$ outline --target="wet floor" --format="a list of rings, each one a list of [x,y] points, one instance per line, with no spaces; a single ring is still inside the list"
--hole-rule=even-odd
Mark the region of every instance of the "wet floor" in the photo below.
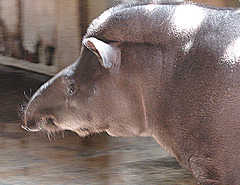
[[[95,135],[85,138],[81,138],[74,133],[70,132],[66,132],[62,134],[58,134],[49,138],[43,133],[27,133],[19,127],[21,121],[18,117],[17,110],[22,103],[27,100],[23,92],[29,95],[29,89],[34,90],[50,77],[0,65],[0,185],[9,185],[16,184],[20,185],[31,184],[54,184],[58,185],[65,184],[78,184],[83,185],[87,184],[106,185],[143,185],[147,184],[174,185],[186,185],[195,184],[190,172],[180,166],[175,159],[168,154],[151,138],[143,138],[139,137],[133,138],[116,138],[108,136],[107,134]]]

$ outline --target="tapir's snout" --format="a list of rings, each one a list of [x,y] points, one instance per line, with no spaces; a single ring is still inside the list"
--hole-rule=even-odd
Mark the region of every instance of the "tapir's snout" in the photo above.
[[[53,115],[52,111],[52,107],[54,103],[54,97],[55,99],[53,88],[51,86],[53,82],[56,78],[52,78],[40,87],[33,95],[29,101],[26,106],[22,106],[21,115],[23,122],[21,126],[24,130],[28,131],[35,132],[43,130],[46,130],[50,132],[54,132],[60,129],[57,126],[57,120],[55,116]],[[52,96],[49,94],[53,94]],[[48,97],[51,96],[51,98]]]
[[[21,126],[24,130],[28,131],[35,132],[42,130],[42,129],[39,125],[34,122],[30,122],[26,123],[21,125]]]
[[[21,110],[19,110],[19,117],[21,117],[22,121],[21,125],[20,125],[22,129],[26,130],[27,131],[31,131],[33,132],[40,131],[42,128],[38,122],[37,123],[37,119],[34,118],[33,114],[30,113],[31,111],[29,107],[30,107],[31,101],[31,99],[27,105],[23,105],[21,106]]]
[[[56,118],[52,115],[48,114],[44,115],[40,115],[34,116],[34,114],[31,114],[28,109],[25,112],[23,119],[23,124],[21,126],[24,130],[32,132],[37,132],[42,130],[44,129],[53,132],[57,130],[58,130],[57,123],[56,125],[57,121]]]
[[[24,124],[20,126],[24,129],[24,130],[33,132],[42,131],[40,130],[45,129],[53,132],[53,131],[57,130],[56,119],[54,116],[50,115],[46,115],[38,118],[28,119],[26,116],[25,119]]]

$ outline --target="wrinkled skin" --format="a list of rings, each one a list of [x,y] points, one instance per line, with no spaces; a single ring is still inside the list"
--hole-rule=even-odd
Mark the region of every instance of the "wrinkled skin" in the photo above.
[[[60,72],[46,83],[33,95],[24,112],[24,123],[22,127],[28,131],[39,131],[56,132],[64,130],[71,130],[82,136],[105,131],[113,136],[152,136],[164,148],[178,159],[181,165],[190,169],[198,184],[215,184],[236,185],[240,184],[240,86],[240,52],[239,48],[240,34],[240,10],[220,10],[212,8],[208,8],[186,3],[166,7],[158,5],[142,6],[136,8],[120,7],[107,12],[94,21],[88,30],[84,38],[80,56],[78,60],[70,66]],[[181,18],[190,20],[186,23],[171,15],[185,15]],[[162,16],[164,20],[162,24],[158,24]],[[139,20],[143,20],[144,24],[139,25]],[[110,14],[110,19],[105,17]],[[192,15],[196,19],[191,19]]]

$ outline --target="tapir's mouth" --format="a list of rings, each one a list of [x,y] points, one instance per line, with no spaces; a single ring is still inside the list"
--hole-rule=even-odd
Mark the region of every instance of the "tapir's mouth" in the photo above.
[[[49,116],[46,116],[42,118],[41,119],[40,121],[44,128],[45,127],[53,129],[51,128],[57,128],[57,121],[55,117],[51,115],[47,115]]]
[[[56,117],[50,114],[46,114],[48,115],[38,115],[37,117],[31,116],[32,117],[29,116],[24,118],[25,125],[21,125],[21,127],[25,130],[29,132],[36,132],[41,131],[49,133],[57,133],[65,130],[69,130],[75,132],[81,137],[85,137],[93,133],[100,133],[104,131],[106,131],[107,128],[105,127],[101,128],[93,126],[93,125],[84,123],[80,126],[70,127],[66,126],[67,124],[64,122],[58,122],[60,121],[56,119]],[[71,120],[68,120],[68,126],[70,121]],[[77,124],[73,124],[71,125],[75,125]]]
[[[54,132],[59,131],[59,129],[57,125],[57,121],[55,117],[51,115],[46,115],[48,116],[43,116],[39,118],[35,119],[32,119],[35,121],[26,121],[25,125],[21,125],[22,128],[27,131],[36,132],[43,130],[45,130],[49,132]]]

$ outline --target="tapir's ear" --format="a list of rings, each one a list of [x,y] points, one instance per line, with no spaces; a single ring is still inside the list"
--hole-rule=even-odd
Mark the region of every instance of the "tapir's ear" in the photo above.
[[[91,37],[92,38],[87,38],[83,40],[83,44],[90,50],[97,55],[101,64],[104,68],[111,69],[111,71],[118,71],[119,68],[121,63],[121,53],[120,48],[115,45],[117,44],[111,43],[113,44],[109,44],[95,38]]]

